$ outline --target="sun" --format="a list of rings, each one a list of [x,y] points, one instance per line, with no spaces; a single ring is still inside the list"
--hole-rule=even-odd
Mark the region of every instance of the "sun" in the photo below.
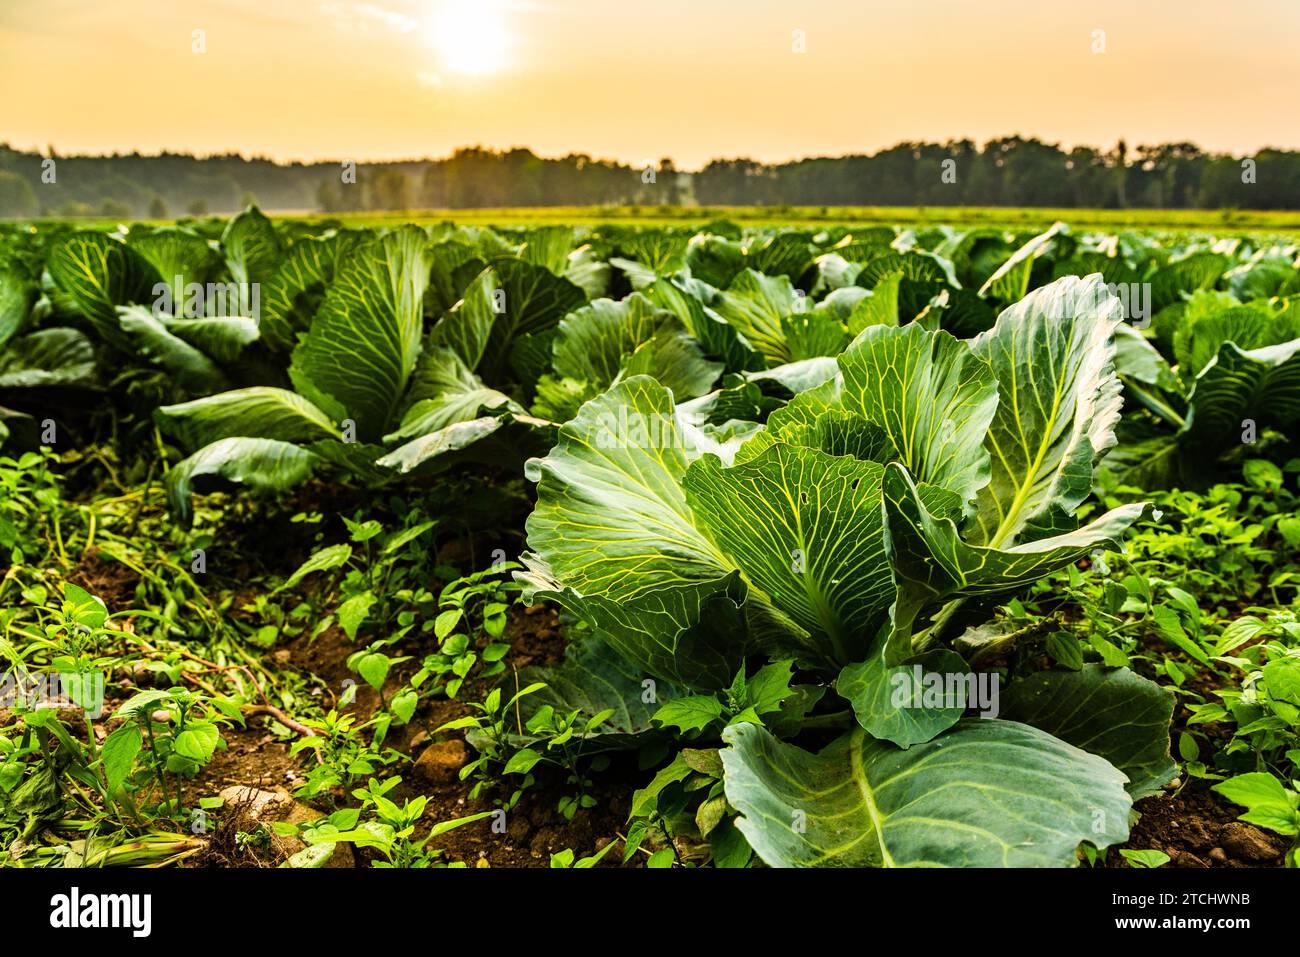
[[[441,67],[449,72],[467,75],[482,76],[498,73],[507,63],[508,38],[498,13],[488,0],[441,0],[427,28],[427,38],[439,57]]]

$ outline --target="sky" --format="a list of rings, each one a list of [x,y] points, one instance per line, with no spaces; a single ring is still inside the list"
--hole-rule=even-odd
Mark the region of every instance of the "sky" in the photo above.
[[[544,157],[579,152],[641,165],[669,156],[683,169],[697,169],[713,157],[746,156],[765,161],[874,151],[906,140],[986,139],[1015,132],[1064,145],[1190,141],[1208,149],[1244,153],[1266,146],[1300,148],[1300,0],[749,0],[9,0],[0,2],[0,143],[63,153],[129,151],[235,152],[284,160],[369,160],[447,156],[456,146],[528,147]]]

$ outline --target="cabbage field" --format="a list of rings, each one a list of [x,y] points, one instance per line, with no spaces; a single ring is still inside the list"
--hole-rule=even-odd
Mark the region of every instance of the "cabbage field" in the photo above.
[[[462,225],[271,219],[252,207],[232,218],[126,225],[0,224],[0,867],[145,867],[946,867],[1221,868],[1297,866],[1300,828],[1300,245],[1294,237],[1081,227],[756,225]]]

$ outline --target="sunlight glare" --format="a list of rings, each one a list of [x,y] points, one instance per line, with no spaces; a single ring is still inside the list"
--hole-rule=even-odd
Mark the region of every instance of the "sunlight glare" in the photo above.
[[[497,73],[505,66],[508,44],[506,34],[498,12],[488,0],[441,0],[427,29],[428,40],[439,56],[441,67],[450,72],[468,75],[481,76]]]

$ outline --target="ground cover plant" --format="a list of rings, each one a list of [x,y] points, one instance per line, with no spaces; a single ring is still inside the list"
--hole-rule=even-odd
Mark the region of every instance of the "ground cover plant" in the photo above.
[[[224,222],[0,225],[0,863],[7,867],[131,865],[337,867],[1296,866],[1300,769],[1299,519],[1300,245],[1285,236],[932,223],[884,224],[469,224],[270,219],[252,208]]]

